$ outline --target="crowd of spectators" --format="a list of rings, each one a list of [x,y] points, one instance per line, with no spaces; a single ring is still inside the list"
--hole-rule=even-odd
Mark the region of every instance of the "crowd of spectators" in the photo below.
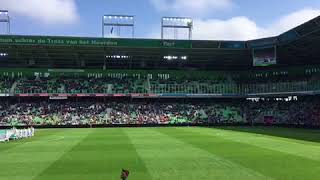
[[[112,78],[114,77],[84,77],[82,76],[78,77],[74,77],[60,76],[58,77],[28,77],[17,79],[17,85],[15,88],[15,93],[73,93],[71,94],[80,93],[146,93],[145,86],[144,87],[145,79],[137,79],[130,77]]]
[[[1,76],[0,77],[0,93],[9,93],[13,84],[15,80],[13,78],[9,78]]]
[[[285,99],[279,100],[273,99],[271,100],[249,101],[246,102],[246,117],[249,122],[258,123],[267,123],[278,124],[297,125],[320,126],[320,100],[318,96],[311,96],[309,97],[302,97],[296,100],[283,100]],[[265,122],[270,121],[272,122]]]
[[[228,123],[261,123],[274,124],[305,125],[320,126],[320,102],[318,97],[312,97],[295,100],[264,99],[258,101],[244,100],[237,100],[227,101],[194,103],[162,102],[106,102],[108,103],[98,102],[46,101],[27,103],[0,103],[0,125],[74,125],[97,124],[169,124],[192,123],[219,123],[223,124]]]
[[[34,76],[10,78],[0,77],[0,93],[10,93],[23,94],[27,93],[31,94],[44,93],[69,93],[73,94],[84,93],[95,93],[116,94],[121,93],[125,94],[132,93],[155,93],[159,94],[168,93],[180,94],[178,93],[195,94],[244,94],[259,93],[282,92],[310,91],[319,90],[320,88],[320,80],[304,79],[298,79],[294,81],[274,81],[270,82],[266,81],[261,82],[254,79],[247,81],[241,81],[229,78],[230,79],[216,79],[176,78],[172,77],[168,78],[151,77],[144,76],[122,75],[117,77],[111,76],[62,76],[56,76],[38,77]]]
[[[120,103],[116,102],[106,103],[78,102],[39,102],[35,103],[25,103],[3,104],[0,105],[0,125],[73,125],[96,124],[166,124],[189,123],[195,123],[222,122],[227,123],[244,121],[240,108],[225,103],[217,104],[205,104],[163,103]]]
[[[234,100],[223,102],[184,103],[134,102],[106,102],[108,103],[94,102],[51,101],[20,103],[4,102],[0,102],[0,125],[74,125],[97,124],[168,124],[191,123],[257,123],[290,124],[320,126],[320,98],[316,96],[311,97],[286,100],[276,98],[253,100]],[[252,79],[248,82],[225,78],[210,79],[204,79],[192,78],[152,77],[133,75],[120,74],[116,76],[89,75],[87,76],[60,76],[52,77],[48,76],[20,77],[12,78],[0,76],[0,94],[15,93],[103,93],[111,94],[120,93],[170,93],[177,94],[181,93],[194,94],[231,94],[235,95],[243,93],[248,94],[252,93],[289,92],[307,91],[320,89],[320,81],[314,78],[304,79],[293,79],[301,82],[282,81],[276,82],[260,81]]]

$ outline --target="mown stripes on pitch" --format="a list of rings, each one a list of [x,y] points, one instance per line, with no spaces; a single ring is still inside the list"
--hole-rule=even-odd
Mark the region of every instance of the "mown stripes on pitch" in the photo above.
[[[257,143],[252,141],[251,137],[256,136],[256,134],[244,133],[241,135],[236,132],[232,135],[225,131],[224,130],[220,131],[208,128],[177,128],[173,129],[159,129],[158,131],[172,137],[199,148],[247,168],[271,178],[276,179],[291,179],[289,180],[313,179],[318,176],[320,169],[319,161],[309,159],[301,156],[293,155],[293,153],[286,153],[255,145],[251,145]],[[248,138],[246,142],[238,142],[237,139],[246,135]],[[306,152],[308,152],[308,147],[301,144],[300,148],[305,148]],[[257,138],[256,141],[262,140],[262,142],[267,141],[263,138],[261,139]],[[274,141],[271,137],[270,142]],[[228,138],[233,137],[233,140]],[[227,140],[224,136],[228,137]]]
[[[139,155],[146,165],[154,180],[155,179],[164,180],[185,179],[189,180],[208,179],[238,179],[255,180],[260,179],[262,180],[270,178],[255,171],[233,162],[192,144],[186,143],[183,138],[181,139],[171,136],[163,132],[167,129],[156,128],[152,129],[129,129],[126,131],[137,151]],[[180,130],[169,129],[177,132],[178,135]],[[186,136],[187,138],[191,136]]]
[[[88,180],[92,179],[97,180],[107,180],[119,179],[121,170],[123,168],[129,169],[132,174],[130,176],[130,180],[139,179],[139,180],[150,179],[150,176],[144,164],[140,159],[135,149],[131,144],[130,141],[122,129],[95,129],[89,135],[62,156],[43,172],[34,180],[60,180],[65,179]]]
[[[6,179],[15,180],[32,180],[69,150],[80,141],[87,134],[82,132],[78,133],[74,131],[69,132],[68,136],[69,140],[50,142],[49,144],[48,139],[54,139],[54,138],[66,135],[66,130],[46,130],[42,132],[41,131],[36,135],[37,137],[26,140],[28,141],[14,142],[17,143],[22,143],[9,149],[5,152],[0,154],[0,166],[2,169],[0,172],[0,180],[8,180]]]

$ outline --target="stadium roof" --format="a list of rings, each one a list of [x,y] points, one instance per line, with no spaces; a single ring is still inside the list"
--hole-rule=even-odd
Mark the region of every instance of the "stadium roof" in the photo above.
[[[278,62],[278,66],[310,64],[320,64],[320,16],[276,37],[267,38],[247,41],[230,41],[168,40],[146,39],[127,39],[74,37],[30,36],[4,35],[0,36],[0,52],[6,56],[0,56],[0,67],[22,67],[79,68],[101,68],[105,62],[108,68],[125,68],[148,69],[152,68],[181,69],[193,68],[206,69],[246,69],[252,66],[252,55],[251,50],[254,48],[260,48],[273,46],[277,46]],[[171,57],[166,59],[163,57]]]

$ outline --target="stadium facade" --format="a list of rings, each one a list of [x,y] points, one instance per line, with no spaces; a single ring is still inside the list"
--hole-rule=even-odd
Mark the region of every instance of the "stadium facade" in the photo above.
[[[226,123],[254,123],[305,124],[315,126],[320,125],[319,118],[309,123],[315,114],[307,118],[303,115],[296,115],[298,120],[291,122],[284,120],[278,112],[285,110],[284,114],[290,114],[290,109],[272,109],[276,107],[288,106],[288,104],[274,104],[276,100],[290,101],[299,99],[291,109],[298,108],[307,102],[315,101],[312,108],[317,109],[317,96],[320,92],[320,47],[320,16],[306,23],[276,37],[245,41],[219,41],[137,39],[30,36],[0,35],[0,86],[2,125],[30,125],[103,124],[136,124],[136,121],[126,120],[108,121],[116,105],[111,103],[117,102],[118,109],[134,109],[147,104],[148,113],[155,114],[150,124],[167,123]],[[83,109],[90,114],[90,109],[99,109],[105,113],[99,114],[100,120],[90,119],[83,123],[75,117],[70,117],[67,123],[61,123],[57,114],[59,109],[69,107],[79,110],[79,102],[85,104]],[[256,109],[248,102],[248,98],[268,100],[269,105],[260,105]],[[126,112],[126,117],[139,119],[144,109],[139,112]],[[168,109],[169,102],[180,108],[164,113],[158,110]],[[21,115],[8,114],[10,108],[27,109],[27,111],[19,110]],[[56,113],[48,118],[43,109],[50,109],[53,105]],[[143,125],[148,121],[145,113],[140,120]],[[190,110],[183,115],[177,113],[186,108]],[[210,114],[215,116],[210,122],[203,119],[210,119]],[[113,115],[114,119],[124,119],[119,116]],[[250,118],[252,112],[255,112],[254,118]],[[171,117],[175,113],[180,116]],[[88,100],[95,103],[88,104]]]

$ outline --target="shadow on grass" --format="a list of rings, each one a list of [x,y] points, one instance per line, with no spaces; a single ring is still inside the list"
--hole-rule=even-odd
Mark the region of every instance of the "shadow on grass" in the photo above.
[[[293,128],[273,127],[251,127],[247,126],[249,127],[216,127],[216,129],[220,129],[227,130],[242,132],[258,134],[273,136],[287,138],[299,140],[301,140],[313,142],[320,142],[320,130],[318,129],[305,129]]]

